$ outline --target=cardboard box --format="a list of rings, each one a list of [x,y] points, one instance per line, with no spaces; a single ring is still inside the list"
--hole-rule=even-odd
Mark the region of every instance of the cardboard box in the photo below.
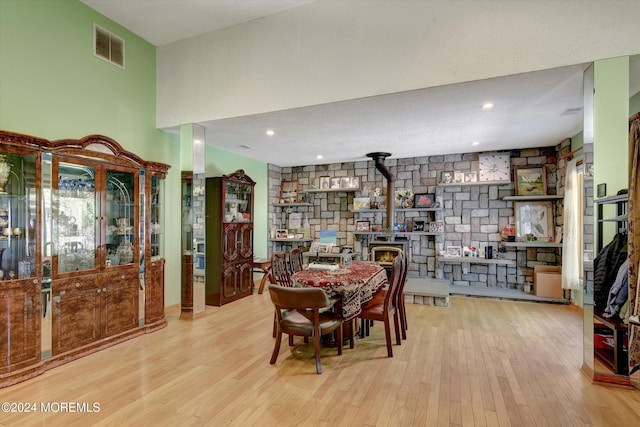
[[[534,295],[542,297],[557,298],[563,298],[563,291],[561,283],[561,266],[537,265],[534,268]]]

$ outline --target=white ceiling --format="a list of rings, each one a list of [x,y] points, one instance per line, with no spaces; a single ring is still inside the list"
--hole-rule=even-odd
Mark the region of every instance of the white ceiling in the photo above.
[[[583,103],[582,74],[586,64],[446,86],[262,114],[203,122],[207,130],[207,143],[250,158],[282,166],[320,164],[367,159],[364,154],[374,151],[392,152],[392,158],[401,158],[453,153],[501,150],[555,145],[565,138],[573,136],[582,129],[582,109],[574,114],[561,114],[567,109],[581,108]],[[155,45],[162,45],[276,13],[308,3],[313,0],[80,0],[89,6]],[[630,94],[637,94],[640,84],[636,73],[632,72]],[[481,110],[482,104],[489,101],[496,105],[492,110]],[[632,71],[640,70],[640,65],[636,56],[632,61]],[[274,129],[275,135],[270,137],[265,134],[267,129]]]

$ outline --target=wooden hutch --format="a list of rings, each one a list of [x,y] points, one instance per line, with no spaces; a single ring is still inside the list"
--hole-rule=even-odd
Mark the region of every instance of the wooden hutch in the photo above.
[[[145,161],[105,136],[91,135],[78,140],[51,141],[0,130],[0,387],[5,387],[40,374],[50,368],[131,338],[166,326],[164,311],[164,181],[169,165]]]

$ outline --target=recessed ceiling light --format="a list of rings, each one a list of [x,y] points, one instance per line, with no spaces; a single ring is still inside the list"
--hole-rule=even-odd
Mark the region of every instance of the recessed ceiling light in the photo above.
[[[320,160],[323,159],[323,155],[320,154],[316,156],[316,159]]]
[[[474,146],[478,146],[480,143],[477,141],[475,141],[470,145]]]
[[[267,129],[266,131],[266,135],[271,136],[272,136],[276,133],[271,129]]]
[[[195,138],[194,143],[199,144],[203,143],[202,142],[200,139],[196,139]]]
[[[483,104],[482,109],[490,109],[494,107],[494,104],[490,102],[487,102]]]

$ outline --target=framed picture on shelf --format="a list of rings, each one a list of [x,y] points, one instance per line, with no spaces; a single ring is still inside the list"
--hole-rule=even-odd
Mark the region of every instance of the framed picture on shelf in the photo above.
[[[543,202],[515,202],[514,204],[516,227],[516,240],[522,242],[528,241],[547,242],[554,242],[554,228],[553,203],[549,201]]]
[[[424,231],[424,227],[425,223],[424,220],[414,220],[412,226],[412,231]]]
[[[459,184],[464,183],[465,181],[465,173],[463,172],[454,172],[453,181],[454,183]]]
[[[454,174],[453,171],[443,171],[441,174],[441,183],[448,184],[453,183]]]
[[[323,176],[319,177],[319,189],[324,190],[328,190],[330,187],[330,177],[328,176]]]
[[[276,239],[284,239],[288,238],[288,230],[286,229],[276,229]]]
[[[448,246],[446,250],[445,255],[447,257],[462,257],[463,255],[463,250],[461,246]]]
[[[435,194],[429,193],[419,193],[414,195],[414,199],[413,206],[415,208],[430,208],[435,206]]]
[[[320,178],[316,177],[314,177],[309,179],[309,188],[312,190],[316,190],[320,188],[319,186],[319,182]]]
[[[330,189],[340,189],[341,179],[342,178],[337,177],[333,177],[331,178],[330,179]]]
[[[469,172],[466,172],[465,175],[465,183],[475,183],[478,181],[478,177],[477,172],[473,171]]]
[[[358,189],[360,186],[360,181],[359,177],[351,177],[350,179],[349,188],[351,188]]]
[[[520,166],[515,168],[515,178],[516,196],[529,196],[546,195],[547,193],[546,180],[546,166]]]
[[[299,180],[285,180],[281,182],[280,199],[284,203],[295,203],[298,201],[299,189]]]
[[[336,245],[331,247],[331,254],[340,254],[341,252],[341,247]]]
[[[434,221],[429,223],[429,232],[434,233],[440,233],[444,231],[444,225],[442,221]]]
[[[356,231],[360,231],[365,232],[370,231],[370,221],[366,220],[358,220],[356,223]]]
[[[330,244],[326,244],[320,243],[317,251],[319,253],[329,253],[331,248],[334,245]]]
[[[368,209],[370,208],[370,198],[368,197],[354,197],[353,202],[353,211],[358,211]]]
[[[351,177],[342,177],[340,180],[340,188],[342,189],[346,189],[350,188]]]
[[[310,243],[309,252],[312,253],[317,253],[319,250],[320,244],[318,241],[314,241]]]
[[[302,213],[298,212],[291,212],[289,215],[289,219],[288,223],[289,229],[297,229],[302,227]]]

